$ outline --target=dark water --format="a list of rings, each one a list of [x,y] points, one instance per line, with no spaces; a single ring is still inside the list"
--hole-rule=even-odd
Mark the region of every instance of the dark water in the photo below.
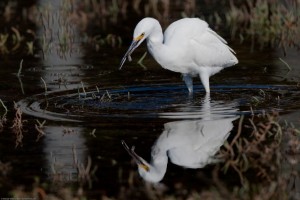
[[[145,44],[133,54],[133,62],[129,63],[119,72],[118,67],[121,57],[126,51],[129,41],[125,41],[122,47],[102,47],[98,53],[87,47],[77,45],[79,50],[62,59],[56,52],[50,52],[43,60],[40,54],[34,57],[11,56],[0,61],[1,68],[0,72],[1,98],[10,106],[9,117],[13,118],[12,101],[16,101],[22,110],[25,123],[23,146],[15,148],[14,137],[8,124],[0,137],[0,161],[11,163],[12,169],[10,186],[33,182],[34,177],[53,183],[77,183],[78,179],[86,185],[92,184],[91,195],[117,195],[120,191],[121,186],[128,185],[132,177],[141,182],[135,165],[121,143],[122,139],[130,146],[135,146],[136,152],[147,160],[150,160],[151,147],[167,128],[177,141],[186,141],[183,145],[202,145],[191,143],[196,141],[200,130],[219,134],[221,138],[210,145],[217,149],[230,136],[229,131],[235,134],[240,116],[244,115],[249,118],[252,114],[275,111],[280,113],[282,120],[287,120],[296,126],[300,127],[299,62],[299,52],[295,49],[288,49],[285,59],[293,68],[290,72],[278,58],[283,56],[281,49],[271,48],[258,49],[252,52],[250,41],[241,42],[236,38],[230,38],[229,30],[217,30],[229,43],[236,52],[240,63],[219,73],[211,78],[211,96],[207,97],[199,80],[194,81],[195,94],[190,97],[179,74],[163,70],[148,53],[144,61],[145,69],[136,63],[146,50]],[[205,188],[210,185],[209,166],[202,169],[190,170],[179,167],[169,162],[168,169],[162,181],[171,193],[179,181],[194,188],[201,182]],[[91,158],[91,171],[97,166],[95,173],[85,182],[79,178],[78,165],[86,168]],[[45,134],[36,142],[38,133],[35,129],[36,119],[45,123],[41,129]],[[22,76],[16,76],[21,59],[23,59]],[[134,27],[129,27],[123,38],[129,38]]]

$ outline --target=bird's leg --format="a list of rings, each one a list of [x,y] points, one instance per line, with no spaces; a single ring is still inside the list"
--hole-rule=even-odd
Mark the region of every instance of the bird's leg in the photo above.
[[[183,78],[184,81],[188,89],[190,95],[191,94],[193,93],[193,80],[191,76],[187,74],[182,74]]]
[[[204,72],[199,74],[200,78],[201,81],[203,85],[206,92],[206,93],[210,93],[209,77],[209,75],[207,73]]]

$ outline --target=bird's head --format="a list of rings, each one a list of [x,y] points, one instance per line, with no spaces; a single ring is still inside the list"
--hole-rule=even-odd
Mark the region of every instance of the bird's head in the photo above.
[[[156,183],[162,180],[166,171],[166,162],[163,166],[162,169],[158,169],[150,164],[141,157],[136,154],[134,150],[134,147],[130,148],[128,146],[125,142],[125,141],[122,140],[122,144],[126,150],[133,159],[137,165],[138,167],[138,171],[140,175],[144,180],[149,182]]]
[[[129,61],[131,61],[131,55],[136,48],[151,34],[151,31],[153,31],[153,25],[154,23],[158,23],[158,21],[152,18],[144,18],[137,24],[134,30],[132,43],[121,61],[119,69],[121,69],[127,58],[128,58]]]

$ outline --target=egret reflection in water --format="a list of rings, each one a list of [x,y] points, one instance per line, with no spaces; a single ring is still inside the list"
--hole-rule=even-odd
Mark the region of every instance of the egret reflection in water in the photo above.
[[[194,112],[195,107],[188,107],[183,109],[186,115],[190,109],[190,116],[184,116],[185,120],[174,121],[166,123],[164,126],[164,130],[152,147],[150,163],[135,153],[134,148],[129,148],[127,144],[122,140],[122,144],[138,165],[138,170],[141,177],[148,182],[158,182],[162,180],[166,172],[169,159],[174,164],[187,168],[201,168],[207,165],[218,161],[214,156],[228,137],[233,127],[233,123],[232,122],[238,118],[236,105],[234,103],[212,102],[207,94],[198,112]]]

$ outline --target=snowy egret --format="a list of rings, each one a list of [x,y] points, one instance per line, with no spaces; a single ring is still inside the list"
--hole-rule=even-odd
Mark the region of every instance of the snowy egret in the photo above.
[[[165,174],[167,169],[168,157],[172,163],[187,168],[200,168],[210,163],[213,163],[218,161],[214,156],[216,153],[224,143],[233,127],[232,121],[238,118],[236,115],[237,110],[235,104],[227,105],[221,102],[212,104],[212,109],[210,109],[210,101],[205,101],[199,113],[198,118],[199,119],[175,121],[164,124],[164,130],[152,147],[151,156],[151,163],[148,162],[134,152],[134,147],[130,149],[124,141],[121,141],[125,149],[134,160],[138,166],[138,172],[143,179],[149,182],[155,183],[161,181]],[[220,108],[224,109],[225,114],[220,113]],[[190,117],[195,117],[193,112]]]
[[[147,46],[149,51],[156,61],[164,68],[172,71],[181,73],[188,89],[189,93],[193,93],[193,82],[192,78],[199,75],[206,92],[210,93],[209,78],[220,71],[224,68],[229,67],[238,63],[235,53],[227,44],[225,40],[210,28],[206,22],[198,18],[185,18],[174,22],[166,29],[164,35],[163,35],[161,26],[156,19],[147,17],[143,19],[136,25],[133,36],[133,40],[128,50],[124,56],[120,64],[120,70],[127,58],[131,62],[131,53],[147,38]]]

